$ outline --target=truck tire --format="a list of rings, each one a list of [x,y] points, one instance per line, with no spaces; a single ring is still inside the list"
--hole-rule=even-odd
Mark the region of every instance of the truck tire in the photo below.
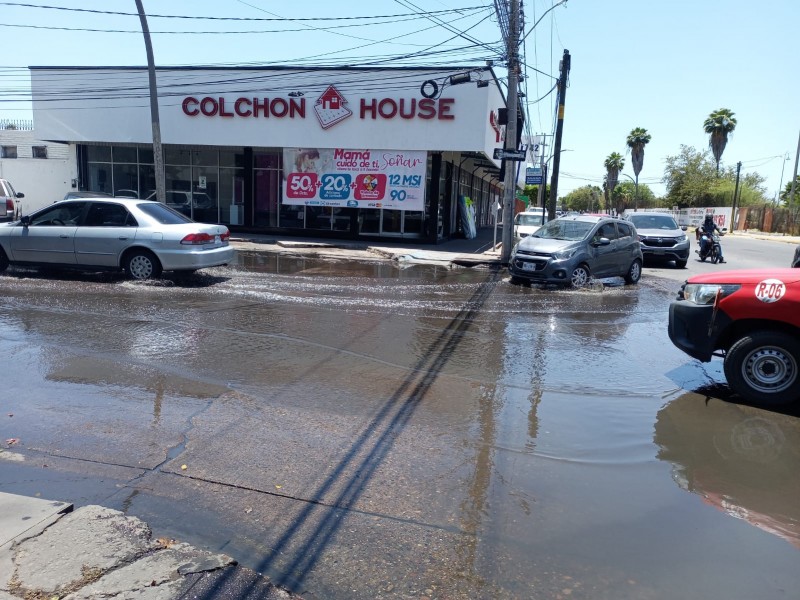
[[[724,370],[729,386],[740,395],[751,402],[768,406],[787,405],[800,399],[800,341],[795,337],[781,332],[769,331],[756,331],[743,336],[730,347],[724,359]]]

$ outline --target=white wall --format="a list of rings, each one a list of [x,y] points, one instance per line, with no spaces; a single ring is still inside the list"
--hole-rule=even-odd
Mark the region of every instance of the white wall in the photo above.
[[[16,146],[18,159],[0,158],[0,178],[10,181],[16,192],[26,196],[18,202],[23,215],[50,204],[56,200],[62,199],[67,192],[73,189],[72,181],[77,179],[77,164],[74,146],[45,141],[37,139],[34,131],[20,130],[0,130],[0,146]],[[32,158],[31,147],[35,146],[47,146],[47,159]]]

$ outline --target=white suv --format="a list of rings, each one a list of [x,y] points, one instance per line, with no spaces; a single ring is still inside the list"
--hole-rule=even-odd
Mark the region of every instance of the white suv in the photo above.
[[[9,221],[13,220],[16,213],[16,200],[24,197],[24,193],[16,193],[8,180],[0,179],[0,221]]]

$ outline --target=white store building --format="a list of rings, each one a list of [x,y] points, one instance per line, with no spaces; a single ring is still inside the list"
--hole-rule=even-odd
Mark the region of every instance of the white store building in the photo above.
[[[500,163],[492,158],[494,149],[503,146],[505,100],[490,68],[360,68],[246,67],[226,68],[157,68],[158,99],[168,204],[176,205],[199,221],[229,224],[232,230],[337,237],[411,237],[434,242],[461,234],[457,208],[469,198],[474,208],[478,226],[492,224],[501,192]],[[147,69],[138,67],[31,67],[34,120],[38,138],[67,143],[75,149],[79,189],[146,198],[156,195]]]

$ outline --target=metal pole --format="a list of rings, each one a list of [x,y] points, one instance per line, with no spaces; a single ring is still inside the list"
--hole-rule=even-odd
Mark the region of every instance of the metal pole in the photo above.
[[[149,88],[151,117],[156,187],[156,197],[159,202],[166,203],[165,173],[160,130],[160,124],[156,77],[153,53],[147,21],[141,0],[135,0],[141,23],[145,43],[148,66]]]
[[[561,75],[559,80],[558,115],[555,135],[551,187],[548,205],[548,219],[554,219],[558,197],[558,183],[562,135],[563,131],[564,109],[565,97],[567,85],[567,79],[571,64],[571,57],[568,50],[565,49],[561,63]]]
[[[507,43],[508,65],[508,86],[507,109],[508,121],[506,128],[505,150],[511,150],[516,149],[518,101],[518,49],[520,0],[510,0],[509,33]],[[505,264],[509,262],[512,247],[514,208],[516,193],[516,171],[511,165],[507,165],[505,170],[502,243],[501,262]]]
[[[776,198],[776,202],[779,203],[782,190],[782,184],[784,176],[785,164],[790,158],[788,152],[783,157],[782,164],[782,168],[779,186],[778,191]]]
[[[792,182],[792,185],[789,197],[788,203],[791,204],[793,203],[795,191],[797,186],[798,162],[800,159],[800,134],[798,137],[798,145],[796,155],[795,164]]]

